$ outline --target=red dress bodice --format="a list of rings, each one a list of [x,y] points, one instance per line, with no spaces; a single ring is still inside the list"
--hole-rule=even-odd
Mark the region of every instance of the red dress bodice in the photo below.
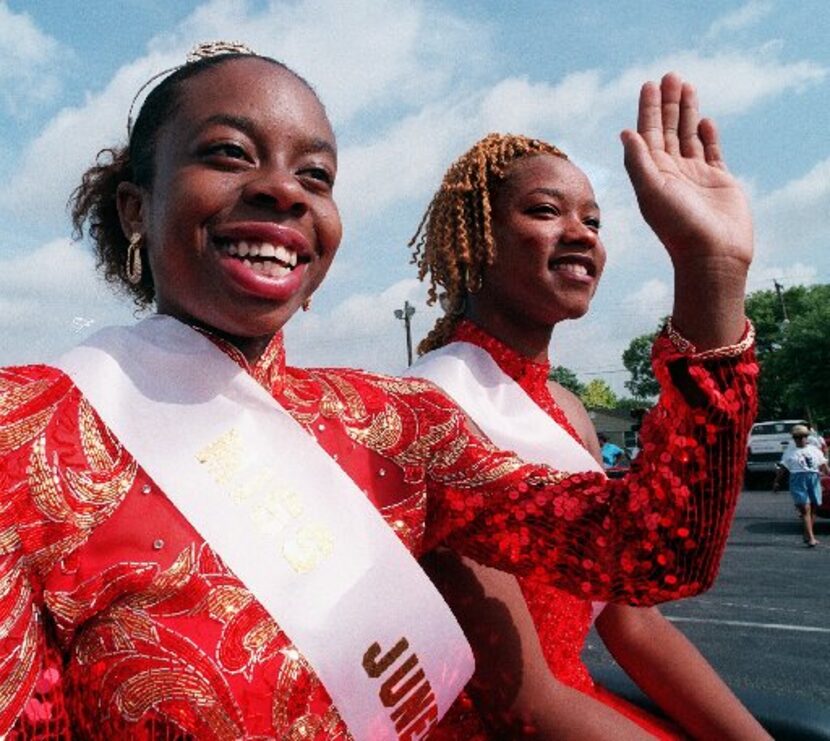
[[[684,736],[663,719],[658,719],[595,684],[581,656],[592,624],[593,603],[567,592],[530,579],[518,579],[535,626],[546,662],[553,675],[560,681],[599,700],[625,715],[660,739],[676,739]],[[487,351],[502,371],[522,388],[526,394],[579,444],[585,446],[564,412],[551,395],[548,382],[552,364],[532,360],[490,335],[473,323],[465,320],[458,325],[451,340],[471,343]]]

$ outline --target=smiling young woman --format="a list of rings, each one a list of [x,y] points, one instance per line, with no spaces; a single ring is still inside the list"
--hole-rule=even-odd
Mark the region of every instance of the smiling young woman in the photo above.
[[[51,366],[11,367],[0,372],[0,682],[0,736],[53,738],[423,738],[462,692],[473,666],[469,646],[451,613],[414,559],[442,545],[487,564],[598,598],[649,603],[699,591],[710,583],[729,525],[736,489],[712,484],[707,459],[684,464],[699,473],[684,500],[648,498],[653,475],[616,487],[591,472],[572,475],[544,465],[527,465],[474,434],[461,411],[429,384],[346,369],[298,369],[286,365],[280,330],[323,280],[339,244],[341,226],[333,197],[337,147],[322,105],[306,82],[276,61],[222,45],[208,48],[164,79],[146,98],[126,147],[113,149],[87,173],[72,202],[75,225],[89,229],[104,273],[155,313],[131,327],[104,328]],[[674,409],[673,428],[696,442],[711,434],[743,440],[751,416],[744,407],[716,406],[710,414],[688,403]],[[727,389],[751,408],[755,367],[729,357],[719,360],[718,394]],[[612,532],[605,525],[629,510],[636,495],[638,511]],[[651,562],[655,546],[671,556],[663,565]]]
[[[430,379],[447,392],[500,448],[515,450],[524,459],[571,471],[602,471],[599,442],[587,413],[578,398],[551,380],[548,350],[557,323],[585,315],[605,267],[606,253],[600,235],[600,210],[588,178],[553,145],[520,136],[492,134],[478,142],[449,168],[414,238],[421,279],[429,275],[431,299],[440,297],[446,312],[421,346],[422,357],[407,374]],[[494,719],[512,729],[514,716],[539,729],[545,738],[639,738],[643,729],[656,738],[768,738],[761,728],[692,645],[654,609],[611,604],[604,607],[528,578],[517,580],[470,561],[443,568],[442,590],[454,609],[475,623],[494,601],[503,605],[499,631],[519,633],[525,665],[512,679],[517,689]],[[596,613],[596,627],[609,649],[640,687],[676,721],[675,727],[633,706],[595,684],[580,657]],[[674,432],[658,420],[670,421],[676,400],[665,395],[643,430],[648,446],[656,452]],[[723,439],[719,475],[724,483],[740,481],[744,452],[739,441]],[[697,113],[690,88],[671,75],[664,79],[663,104],[682,92],[684,131]],[[689,475],[679,466],[673,483],[651,485],[657,497],[675,497]],[[493,679],[484,665],[472,680],[477,697],[492,695]],[[654,351],[659,374],[664,373],[672,347],[661,340]],[[686,157],[702,170],[721,164],[706,161],[687,143]],[[727,294],[735,286],[708,279],[703,290]],[[478,656],[493,656],[491,635],[473,647]],[[577,702],[550,680],[552,676],[585,696]],[[677,248],[676,236],[670,227],[657,234]],[[736,317],[715,312],[712,320],[727,326]],[[714,439],[694,455],[712,455]],[[735,218],[746,216],[738,192]],[[648,470],[655,463],[640,458],[634,466]],[[739,243],[746,258],[751,252],[751,240]],[[696,371],[702,379],[715,370],[700,366]],[[724,172],[722,188],[737,189]],[[694,176],[685,179],[692,192],[699,186]],[[658,563],[666,557],[656,548],[653,554]],[[651,211],[660,197],[651,195]],[[477,633],[462,621],[468,635]],[[609,522],[610,531],[624,523]],[[744,347],[731,352],[738,359]]]

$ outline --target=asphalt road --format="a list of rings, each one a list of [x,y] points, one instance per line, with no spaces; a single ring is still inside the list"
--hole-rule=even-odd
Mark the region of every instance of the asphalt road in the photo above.
[[[713,589],[698,597],[665,605],[660,609],[699,648],[730,686],[793,697],[830,707],[830,520],[817,520],[816,536],[822,544],[810,550],[802,542],[800,524],[788,493],[774,494],[770,491],[743,491],[719,575]],[[592,670],[608,670],[614,663],[593,631],[584,652],[585,661]]]

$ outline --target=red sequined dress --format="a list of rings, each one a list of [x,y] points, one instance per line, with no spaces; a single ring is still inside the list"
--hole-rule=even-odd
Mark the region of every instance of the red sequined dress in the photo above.
[[[110,432],[66,375],[45,365],[0,370],[0,735],[10,738],[171,739],[343,739],[349,736],[323,685],[289,639]],[[547,574],[555,585],[591,597],[650,603],[700,592],[713,581],[739,488],[737,477],[752,416],[757,369],[750,350],[741,357],[699,362],[681,355],[665,338],[657,342],[658,373],[667,391],[643,432],[646,466],[627,480],[612,483],[595,474],[571,475],[524,463],[472,435],[458,409],[428,385],[348,369],[287,369],[279,335],[253,368],[234,349],[215,341],[286,408],[359,485],[407,547],[417,556],[441,544],[494,567],[523,574]],[[723,454],[709,461],[703,444],[720,444]]]
[[[560,589],[537,583],[531,579],[520,579],[519,582],[535,624],[545,658],[551,671],[558,680],[601,701],[623,714],[660,739],[674,739],[684,737],[668,723],[654,717],[595,683],[581,657],[592,622],[592,602],[578,597]],[[502,371],[519,385],[533,401],[580,444],[585,445],[563,411],[550,394],[548,380],[551,367],[548,362],[535,362],[487,333],[470,321],[462,321],[456,329],[450,341],[463,341],[477,346],[488,352]]]

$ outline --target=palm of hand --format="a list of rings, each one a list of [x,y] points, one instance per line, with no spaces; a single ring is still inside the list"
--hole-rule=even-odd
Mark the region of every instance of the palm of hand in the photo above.
[[[643,216],[666,247],[675,262],[712,256],[749,263],[752,257],[752,225],[748,202],[738,182],[721,164],[711,164],[702,159],[684,157],[653,149],[651,154],[655,167],[649,177],[635,185]]]
[[[738,261],[746,268],[752,259],[752,224],[747,200],[738,182],[729,172],[721,157],[717,130],[711,121],[699,117],[697,98],[693,88],[673,73],[664,77],[659,88],[650,82],[644,85],[640,96],[637,132],[626,131],[623,135],[627,167],[644,217],[669,252],[675,264],[714,259],[718,262]]]

